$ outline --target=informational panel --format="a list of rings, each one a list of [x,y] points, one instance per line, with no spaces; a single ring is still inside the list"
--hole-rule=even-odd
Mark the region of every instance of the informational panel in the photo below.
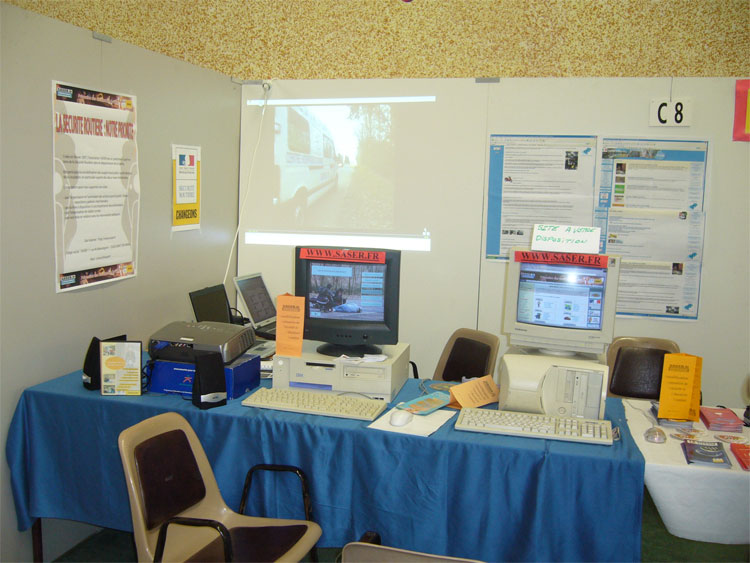
[[[594,223],[602,229],[601,251],[619,255],[622,259],[618,300],[618,313],[622,315],[685,319],[697,319],[699,315],[699,302],[704,239],[706,178],[708,150],[708,141],[657,139],[625,139],[603,138],[601,153],[601,169]]]
[[[55,251],[56,261],[55,284],[57,293],[136,276],[140,198],[140,190],[136,130],[136,96],[95,90],[52,80],[53,116],[53,193],[55,212]]]
[[[494,135],[490,136],[489,160],[486,253],[487,258],[507,259],[509,249],[515,246],[531,246],[532,226],[539,223],[574,225],[591,225],[592,219],[597,140],[595,136],[541,135]]]

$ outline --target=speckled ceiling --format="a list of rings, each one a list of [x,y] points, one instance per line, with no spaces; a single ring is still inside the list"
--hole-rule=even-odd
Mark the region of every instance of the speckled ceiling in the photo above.
[[[239,79],[386,78],[400,77],[677,76],[750,76],[750,0],[410,0],[4,0],[11,4]]]

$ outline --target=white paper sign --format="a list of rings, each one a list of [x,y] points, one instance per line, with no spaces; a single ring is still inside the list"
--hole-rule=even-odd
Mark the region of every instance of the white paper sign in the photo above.
[[[599,254],[600,234],[601,229],[597,227],[542,224],[535,224],[532,239],[531,250],[573,253]]]

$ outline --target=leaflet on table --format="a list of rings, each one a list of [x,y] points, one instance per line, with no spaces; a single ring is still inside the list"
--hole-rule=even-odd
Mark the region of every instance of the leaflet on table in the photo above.
[[[449,391],[451,400],[448,406],[453,408],[476,407],[480,407],[498,401],[499,394],[499,390],[491,375],[487,375],[482,377],[471,379],[463,383],[450,387]]]
[[[450,394],[443,392],[435,392],[430,394],[421,396],[415,399],[401,403],[396,408],[409,411],[414,414],[421,415],[427,415],[447,405],[450,401]]]
[[[732,443],[730,446],[731,451],[732,451],[743,470],[750,471],[750,445],[737,443]]]
[[[573,225],[591,225],[596,161],[596,135],[490,135],[488,191],[486,258],[507,259],[509,249],[514,246],[531,246],[531,237],[534,224],[543,223]]]
[[[297,357],[301,356],[303,343],[305,301],[304,297],[292,295],[286,292],[285,294],[277,296],[276,349],[277,354],[283,356]]]
[[[665,418],[698,421],[699,417],[702,367],[702,357],[681,353],[664,355],[659,401],[658,418]]]
[[[120,341],[100,341],[100,350],[101,395],[140,395],[142,379],[141,371],[142,349],[142,342]]]
[[[717,442],[690,440],[684,440],[681,445],[685,457],[688,464],[694,464],[707,465],[715,467],[720,467],[731,468],[732,464],[721,442]]]

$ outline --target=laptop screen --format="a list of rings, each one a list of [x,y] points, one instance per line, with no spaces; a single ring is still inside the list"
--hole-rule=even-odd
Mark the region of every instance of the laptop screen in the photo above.
[[[194,291],[189,294],[196,319],[196,321],[211,321],[231,323],[231,314],[226,290],[223,284],[218,285],[209,287],[200,290]]]
[[[238,292],[248,311],[250,319],[255,326],[262,325],[270,321],[275,321],[276,317],[276,311],[274,303],[266,287],[261,274],[253,274],[234,278],[234,282]]]

